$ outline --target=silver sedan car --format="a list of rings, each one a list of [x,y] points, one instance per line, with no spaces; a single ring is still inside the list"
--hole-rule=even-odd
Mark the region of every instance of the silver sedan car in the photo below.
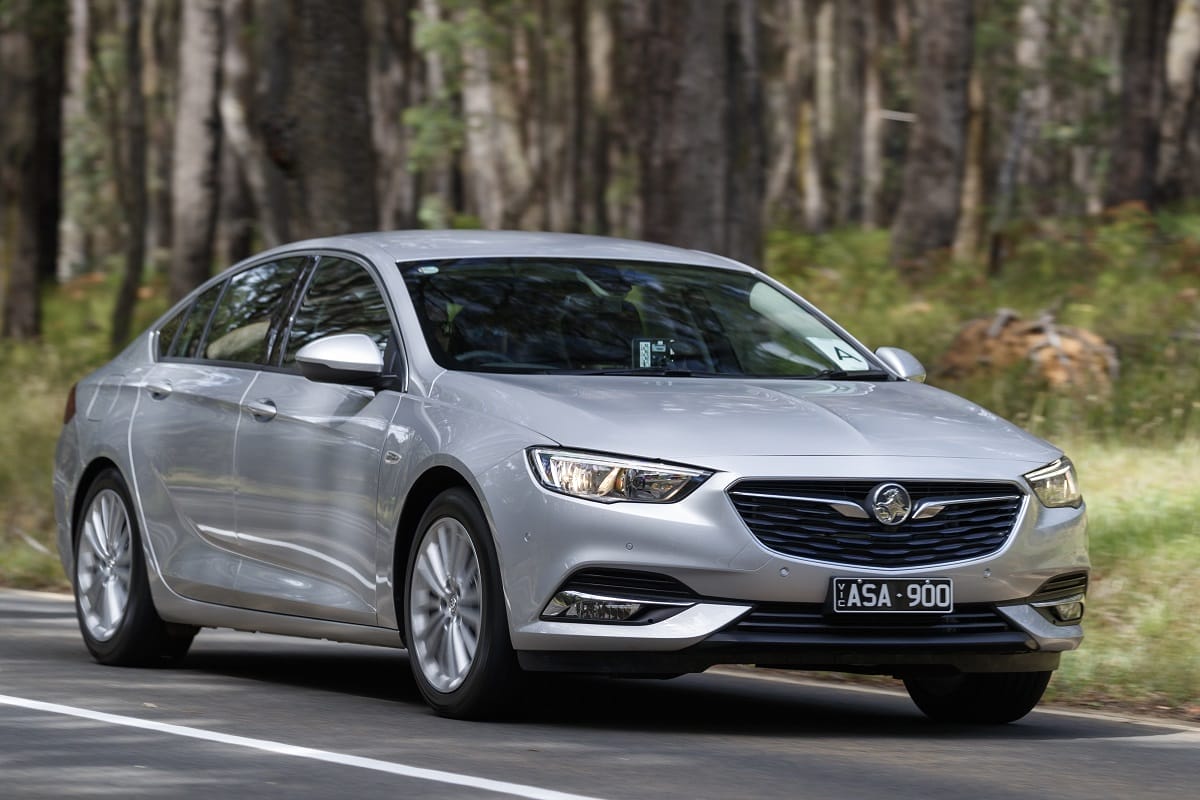
[[[937,720],[1007,723],[1034,708],[1063,652],[1078,647],[1089,571],[1083,505],[1072,465],[1061,451],[965,400],[925,385],[921,365],[902,349],[869,350],[811,304],[757,270],[712,254],[617,239],[535,232],[389,232],[342,236],[281,246],[236,265],[193,291],[113,360],[72,388],[55,459],[56,509],[61,560],[73,581],[82,640],[103,664],[156,665],[183,658],[199,627],[221,627],[407,648],[416,686],[439,714],[476,718],[523,701],[532,674],[546,671],[665,677],[725,663],[896,675],[922,711]]]

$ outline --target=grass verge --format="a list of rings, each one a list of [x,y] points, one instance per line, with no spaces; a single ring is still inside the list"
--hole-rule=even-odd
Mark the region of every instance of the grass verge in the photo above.
[[[1079,466],[1088,510],[1093,577],[1085,621],[1086,641],[1078,651],[1064,655],[1063,664],[1052,686],[1051,696],[1098,705],[1119,701],[1159,710],[1173,710],[1200,721],[1200,551],[1200,496],[1195,483],[1200,471],[1200,442],[1191,439],[1168,446],[1145,446],[1077,441],[1068,445]]]

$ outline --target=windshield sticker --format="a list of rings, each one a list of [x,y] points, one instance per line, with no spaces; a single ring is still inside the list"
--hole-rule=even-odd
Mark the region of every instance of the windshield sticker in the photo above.
[[[869,362],[843,341],[831,338],[810,338],[808,342],[834,363],[838,369],[851,370],[869,368]]]
[[[636,368],[660,368],[668,366],[672,363],[674,355],[671,345],[673,340],[658,338],[638,338],[633,340],[634,361]]]

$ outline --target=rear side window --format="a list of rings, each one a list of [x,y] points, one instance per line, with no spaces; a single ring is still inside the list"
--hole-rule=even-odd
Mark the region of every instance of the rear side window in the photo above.
[[[266,363],[281,319],[290,301],[295,285],[306,259],[298,257],[263,264],[232,276],[212,318],[203,353],[204,359],[255,364]]]
[[[170,349],[191,308],[190,303],[179,310],[159,328],[157,343],[157,357],[160,359],[170,354]]]
[[[204,331],[224,284],[218,283],[201,293],[192,305],[191,310],[168,352],[169,356],[177,358],[198,358],[198,352]]]
[[[317,268],[294,317],[283,360],[284,365],[294,365],[296,352],[306,344],[326,336],[345,333],[363,333],[374,339],[383,355],[393,338],[391,322],[383,295],[368,270],[355,262],[337,258],[323,258]]]

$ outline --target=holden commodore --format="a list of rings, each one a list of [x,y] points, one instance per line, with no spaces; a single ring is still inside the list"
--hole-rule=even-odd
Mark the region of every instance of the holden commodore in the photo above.
[[[69,394],[54,474],[59,549],[73,584],[82,639],[103,665],[156,665],[180,660],[200,627],[220,627],[407,648],[416,686],[437,713],[481,717],[517,701],[530,673],[547,671],[666,677],[726,663],[897,675],[923,713],[937,720],[1008,723],[1035,707],[1063,653],[1079,646],[1088,574],[1085,511],[1071,462],[1059,450],[963,399],[923,384],[922,365],[903,349],[869,350],[809,302],[755,269],[715,255],[627,240],[559,234],[466,231],[358,234],[287,244],[238,264],[196,289]]]

